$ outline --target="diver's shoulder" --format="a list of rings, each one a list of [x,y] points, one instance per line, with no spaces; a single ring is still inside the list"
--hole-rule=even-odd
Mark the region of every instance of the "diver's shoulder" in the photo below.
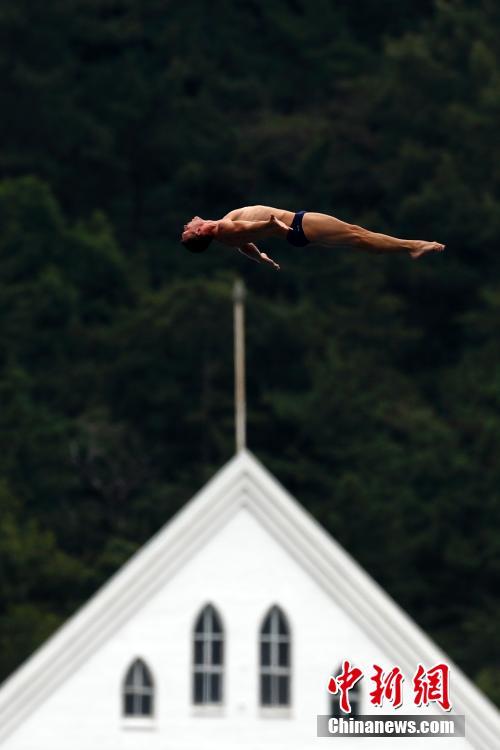
[[[241,212],[245,210],[245,207],[241,207],[232,210],[223,216],[223,220],[224,219],[234,220],[240,218],[240,216]]]
[[[223,218],[233,220],[241,219],[246,217],[251,214],[263,207],[254,205],[250,205],[248,206],[244,206],[234,209],[226,214]]]
[[[276,214],[278,218],[282,218],[283,210],[269,206],[260,204],[255,204],[253,205],[249,205],[235,209],[228,213],[223,218],[235,221],[236,220],[259,221],[268,219],[271,215]]]

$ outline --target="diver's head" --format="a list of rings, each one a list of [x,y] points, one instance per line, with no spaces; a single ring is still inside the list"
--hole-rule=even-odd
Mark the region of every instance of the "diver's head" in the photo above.
[[[205,251],[210,244],[213,238],[212,233],[214,222],[205,220],[195,215],[184,227],[181,239],[182,244],[191,252],[198,253]]]

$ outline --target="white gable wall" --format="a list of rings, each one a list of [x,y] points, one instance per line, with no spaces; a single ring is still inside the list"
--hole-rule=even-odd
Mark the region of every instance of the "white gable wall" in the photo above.
[[[235,501],[222,526],[199,546],[175,573],[105,642],[67,679],[1,744],[2,750],[137,750],[153,750],[248,747],[257,750],[264,747],[313,748],[329,740],[316,738],[316,714],[328,712],[327,681],[330,672],[345,656],[369,674],[374,661],[389,669],[395,664],[328,593],[314,581],[301,564],[264,527],[249,507]],[[258,706],[258,634],[263,618],[271,605],[278,604],[288,617],[292,639],[292,706],[287,715],[270,718]],[[191,702],[192,633],[194,622],[202,607],[210,601],[218,609],[225,631],[224,704],[220,710],[209,709],[209,716]],[[155,720],[131,723],[121,717],[121,685],[127,667],[138,655],[146,661],[155,679]],[[397,740],[397,747],[427,748],[470,748],[466,740],[418,739]],[[395,747],[394,739],[335,739],[336,747]],[[370,681],[365,677],[363,713],[377,713],[367,700]],[[403,713],[413,713],[409,695]],[[391,713],[389,706],[380,712]]]

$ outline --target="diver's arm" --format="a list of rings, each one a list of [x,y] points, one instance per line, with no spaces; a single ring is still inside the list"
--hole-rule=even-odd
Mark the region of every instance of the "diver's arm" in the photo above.
[[[255,244],[251,243],[245,243],[245,244],[237,248],[242,254],[255,261],[259,263],[265,263],[270,265],[277,270],[280,270],[280,266],[265,253],[260,251]]]
[[[224,219],[214,222],[215,226],[211,232],[212,236],[220,242],[234,246],[240,246],[262,238],[271,237],[285,237],[289,230],[289,226],[272,215],[269,220],[261,221],[245,221],[235,220],[235,221]]]

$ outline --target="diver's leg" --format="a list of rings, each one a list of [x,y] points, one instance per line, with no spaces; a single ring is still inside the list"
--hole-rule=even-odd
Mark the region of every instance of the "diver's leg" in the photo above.
[[[303,218],[303,229],[308,241],[327,246],[345,246],[373,253],[401,253],[406,252],[415,259],[427,253],[444,250],[444,245],[436,242],[402,239],[383,234],[370,231],[360,226],[347,223],[329,215],[312,212],[307,212]]]

